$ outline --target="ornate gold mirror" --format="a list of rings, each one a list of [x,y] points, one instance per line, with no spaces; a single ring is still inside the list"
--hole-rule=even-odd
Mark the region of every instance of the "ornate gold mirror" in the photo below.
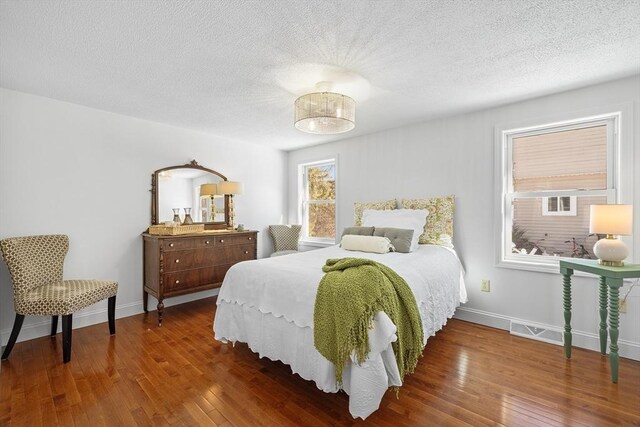
[[[194,223],[205,223],[205,229],[222,229],[229,226],[229,196],[217,194],[217,185],[223,181],[227,181],[225,176],[213,170],[203,167],[194,160],[187,164],[168,167],[157,170],[152,174],[151,192],[152,196],[151,209],[151,221],[153,225],[162,224],[168,221],[173,221],[176,211],[183,222],[188,211]]]

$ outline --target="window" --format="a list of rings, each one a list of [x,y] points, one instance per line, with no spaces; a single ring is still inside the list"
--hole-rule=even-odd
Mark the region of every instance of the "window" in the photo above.
[[[309,242],[328,243],[334,244],[336,233],[336,163],[335,158],[316,162],[299,165],[301,179],[300,186],[300,215],[302,219],[303,231],[303,239]]]
[[[576,196],[552,196],[548,197],[544,197],[542,203],[542,216],[567,215],[576,216]]]
[[[593,245],[601,236],[589,234],[589,210],[591,204],[617,203],[615,172],[617,166],[614,153],[617,146],[619,114],[606,115],[526,128],[501,130],[498,135],[500,146],[502,180],[501,203],[502,220],[500,254],[500,264],[504,266],[527,265],[555,265],[558,257],[594,258]]]

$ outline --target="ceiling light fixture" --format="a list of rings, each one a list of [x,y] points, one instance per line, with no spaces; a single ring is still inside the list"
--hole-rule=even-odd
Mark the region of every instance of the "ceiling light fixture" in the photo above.
[[[294,124],[297,129],[306,133],[319,134],[335,134],[347,132],[355,128],[355,102],[351,97],[330,91],[331,86],[331,82],[320,82],[316,84],[319,92],[310,93],[297,98],[294,105]]]

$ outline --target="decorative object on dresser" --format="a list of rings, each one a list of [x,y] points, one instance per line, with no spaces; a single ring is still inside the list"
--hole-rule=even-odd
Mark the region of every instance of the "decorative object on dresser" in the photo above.
[[[197,292],[220,287],[227,271],[236,262],[257,259],[257,231],[236,232],[232,231],[206,231],[201,233],[171,236],[162,236],[143,233],[143,241],[144,266],[143,273],[143,311],[148,312],[148,294],[157,299],[158,325],[162,325],[165,298]]]
[[[151,225],[147,233],[143,233],[143,309],[148,312],[148,294],[157,299],[158,325],[162,325],[165,298],[216,288],[220,286],[228,269],[235,263],[246,260],[257,259],[257,231],[236,232],[229,230],[233,225],[232,194],[242,194],[242,187],[240,183],[227,181],[226,177],[220,173],[202,166],[194,160],[187,164],[159,169],[152,174],[151,197]],[[171,206],[184,206],[188,202],[194,215],[194,223],[189,225],[177,225],[172,220]]]
[[[234,230],[234,209],[233,196],[243,194],[244,188],[242,183],[233,181],[223,181],[218,184],[218,192],[225,195],[229,197],[229,212],[228,229]]]
[[[42,235],[8,238],[0,241],[0,248],[10,273],[14,290],[15,322],[8,342],[1,359],[8,358],[15,344],[23,323],[25,315],[40,316],[52,316],[51,338],[57,334],[58,316],[62,316],[63,363],[69,362],[71,357],[72,327],[72,319],[73,313],[96,303],[104,299],[108,299],[108,323],[111,336],[115,334],[115,306],[118,283],[114,281],[86,280],[63,280],[64,259],[69,249],[69,240],[67,235]]]
[[[218,185],[228,180],[225,176],[211,169],[199,165],[197,161],[193,160],[189,163],[182,165],[166,167],[155,171],[152,175],[151,184],[151,224],[156,225],[171,221],[181,223],[178,206],[189,208],[194,223],[205,223],[205,229],[225,229],[229,227],[229,195],[218,198],[211,198],[211,194],[202,192],[203,184],[214,184]],[[201,204],[204,201],[212,204],[211,209],[206,211],[220,213],[220,218],[203,218]]]
[[[187,207],[184,208],[185,214],[185,215],[182,225],[190,225],[194,223],[192,218],[191,215],[191,209],[193,208]]]
[[[200,186],[200,193],[201,197],[205,196],[209,196],[209,199],[201,199],[201,206],[200,206],[203,218],[203,221],[211,219],[211,221],[215,221],[216,215],[216,210],[215,199],[224,197],[225,196],[218,193],[217,184],[211,183],[207,183]]]
[[[271,257],[285,255],[298,252],[302,226],[300,225],[286,225],[278,224],[278,225],[269,225],[269,234],[273,241],[274,251],[270,256]]]

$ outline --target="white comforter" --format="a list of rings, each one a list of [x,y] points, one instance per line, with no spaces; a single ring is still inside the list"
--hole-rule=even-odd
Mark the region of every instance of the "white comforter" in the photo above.
[[[338,392],[334,366],[317,352],[313,344],[313,313],[317,287],[324,274],[321,268],[328,258],[357,257],[373,259],[390,267],[406,280],[413,291],[419,308],[425,340],[439,330],[453,314],[456,307],[467,300],[462,267],[454,251],[440,246],[421,245],[417,251],[409,254],[398,253],[376,254],[347,251],[336,245],[328,248],[278,257],[242,262],[233,266],[227,273],[218,297],[214,326],[215,338],[224,342],[244,342],[262,357],[281,361],[290,365],[293,372],[308,380],[313,380],[320,389],[326,392]],[[378,408],[387,387],[401,384],[391,344],[396,340],[396,328],[385,313],[379,312],[369,333],[371,351],[366,362],[360,365],[353,363],[344,370],[343,388],[350,396],[351,416],[365,418]]]

